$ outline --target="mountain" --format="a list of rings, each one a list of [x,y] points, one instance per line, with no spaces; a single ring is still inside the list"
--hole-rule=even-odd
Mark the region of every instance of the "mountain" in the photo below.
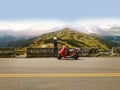
[[[12,41],[16,40],[16,38],[12,36],[4,36],[2,37],[1,35],[0,40],[0,47],[5,47],[7,43]]]
[[[53,47],[53,37],[57,37],[58,39],[58,47],[62,47],[62,45],[66,45],[71,48],[78,47],[86,47],[84,48],[94,47],[99,48],[101,50],[109,50],[111,47],[116,46],[119,44],[110,41],[104,40],[90,36],[90,35],[79,32],[68,28],[65,28],[65,29],[57,31],[44,34],[33,38],[29,39],[24,42],[23,41],[24,45],[21,46],[28,47]]]
[[[25,43],[27,39],[31,37],[24,36],[22,37],[17,37],[8,35],[6,36],[0,36],[0,47],[19,47],[24,46],[24,41]]]
[[[28,39],[34,37],[33,35],[26,34],[26,33],[22,31],[18,31],[6,30],[0,30],[0,47],[15,47],[22,46],[22,43],[20,42],[23,42]]]
[[[105,40],[114,42],[120,44],[120,36],[101,36],[101,38]]]

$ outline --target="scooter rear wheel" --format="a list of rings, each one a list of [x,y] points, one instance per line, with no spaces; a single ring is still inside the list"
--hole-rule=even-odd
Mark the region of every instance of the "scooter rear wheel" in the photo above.
[[[57,57],[59,60],[63,57],[59,55]]]
[[[79,58],[78,54],[77,56],[76,54],[73,58],[76,60]]]

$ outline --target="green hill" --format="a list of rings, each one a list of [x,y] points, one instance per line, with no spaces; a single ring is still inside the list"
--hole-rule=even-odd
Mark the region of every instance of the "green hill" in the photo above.
[[[86,34],[78,32],[79,31],[72,30],[68,28],[65,28],[65,29],[54,32],[47,33],[31,39],[27,40],[24,46],[31,47],[53,47],[53,37],[57,37],[58,39],[58,46],[61,47],[63,46],[61,45],[66,45],[71,48],[78,47],[86,47],[84,48],[94,47],[99,48],[101,50],[109,50],[111,47],[119,45],[117,44],[112,42],[108,42],[104,40],[96,38]]]
[[[108,50],[119,45],[120,44],[118,44],[114,42],[110,42],[112,41],[101,39],[103,38],[96,37],[82,33],[78,32],[79,31],[72,30],[68,28],[65,28],[65,29],[57,31],[44,34],[30,39],[26,40],[23,39],[15,41],[12,41],[6,44],[8,45],[5,46],[14,47],[21,47],[19,48],[26,47],[35,47],[33,48],[42,47],[53,47],[53,37],[57,37],[58,39],[58,47],[60,47],[60,48],[64,45],[66,45],[71,48],[78,47],[86,47],[84,48],[94,47],[98,48],[100,50]]]

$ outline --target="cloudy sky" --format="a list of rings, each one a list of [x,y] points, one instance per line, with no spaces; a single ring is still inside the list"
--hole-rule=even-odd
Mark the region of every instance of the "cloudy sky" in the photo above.
[[[0,30],[13,30],[15,31],[30,30],[36,31],[42,33],[49,32],[49,31],[54,29],[67,27],[71,27],[83,32],[88,33],[96,33],[112,35],[119,35],[120,37],[120,8],[119,10],[120,7],[119,2],[120,4],[120,0],[0,0]]]

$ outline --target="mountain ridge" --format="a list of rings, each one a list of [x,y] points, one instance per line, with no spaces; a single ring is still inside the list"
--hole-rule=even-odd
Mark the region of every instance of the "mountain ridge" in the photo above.
[[[95,38],[87,34],[79,32],[79,31],[67,28],[64,28],[64,29],[53,32],[47,33],[39,36],[32,39],[30,39],[34,42],[29,45],[31,47],[40,47],[44,46],[49,47],[53,47],[52,41],[53,39],[53,37],[57,37],[58,39],[58,47],[62,47],[62,45],[66,45],[70,47],[70,48],[79,47],[83,47],[87,48],[91,47],[95,47],[100,49],[103,50],[103,49],[106,50],[110,49],[112,46],[111,47],[107,47],[112,43],[114,43],[111,45],[115,46],[119,45],[118,44],[111,42],[110,41],[108,46],[106,42],[105,44],[106,40],[105,42],[104,40]]]
[[[115,43],[110,41],[104,40],[101,38],[92,36],[88,34],[82,33],[76,30],[68,28],[63,28],[65,29],[55,31],[53,32],[46,33],[41,35],[37,36],[36,37],[25,40],[20,40],[14,41],[7,43],[7,45],[5,46],[12,47],[10,46],[15,47],[35,47],[33,48],[42,47],[40,48],[46,47],[50,48],[53,47],[53,37],[57,37],[58,39],[58,47],[60,48],[64,45],[66,45],[71,48],[78,47],[84,47],[86,48],[95,47],[101,50],[107,50],[111,49],[111,48],[116,46],[120,44]]]

